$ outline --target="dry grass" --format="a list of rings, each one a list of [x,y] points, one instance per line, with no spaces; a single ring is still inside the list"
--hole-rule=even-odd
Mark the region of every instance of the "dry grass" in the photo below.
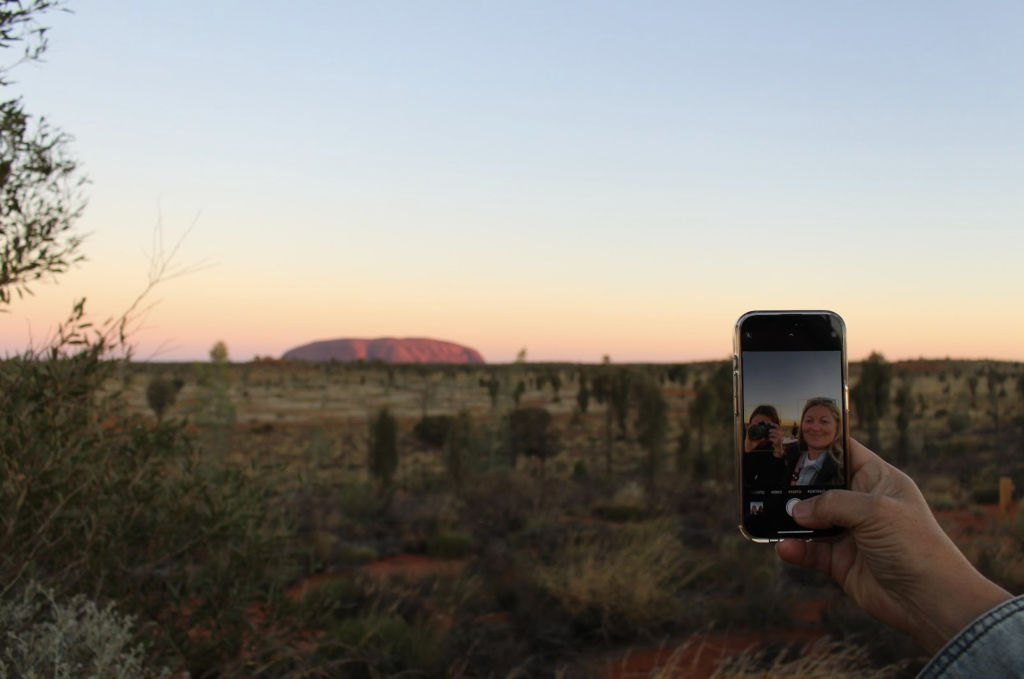
[[[534,576],[541,587],[557,600],[572,617],[593,627],[598,634],[606,636],[628,630],[634,633],[652,630],[663,624],[679,620],[684,602],[680,592],[712,564],[695,559],[680,542],[670,522],[659,521],[595,531],[583,530],[571,537],[550,562],[535,566]]]
[[[902,664],[878,667],[873,664],[864,648],[823,639],[809,644],[777,647],[769,651],[756,645],[739,651],[730,651],[727,644],[713,643],[698,637],[678,647],[662,662],[644,674],[645,679],[790,679],[797,676],[803,679],[889,679],[904,675],[906,671]]]

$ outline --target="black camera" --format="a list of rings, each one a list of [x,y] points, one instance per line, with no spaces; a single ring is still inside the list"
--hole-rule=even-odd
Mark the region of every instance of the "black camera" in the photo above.
[[[751,440],[758,440],[766,438],[772,429],[776,428],[776,425],[766,422],[760,422],[751,426],[748,430],[748,438]]]

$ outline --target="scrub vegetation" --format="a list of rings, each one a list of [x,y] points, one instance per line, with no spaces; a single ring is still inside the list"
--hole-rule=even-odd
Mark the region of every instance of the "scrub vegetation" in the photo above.
[[[134,621],[132,642],[145,645],[153,671],[187,669],[192,676],[465,676],[615,676],[616,663],[639,659],[641,649],[673,647],[728,635],[746,635],[748,646],[723,655],[718,676],[748,676],[753,665],[794,662],[826,668],[860,657],[850,676],[903,676],[923,662],[911,644],[852,610],[832,583],[777,562],[772,549],[747,543],[737,534],[731,453],[731,389],[727,364],[623,365],[522,364],[482,366],[297,363],[265,360],[234,364],[221,354],[198,364],[157,364],[105,358],[94,338],[52,354],[15,357],[2,362],[5,426],[2,441],[6,514],[1,569],[9,598],[31,585],[115,607]],[[883,453],[904,459],[954,537],[984,572],[1012,589],[1024,587],[1023,522],[998,508],[1000,479],[1022,480],[1017,448],[1024,420],[1022,365],[944,360],[887,363],[890,410],[876,420]],[[809,656],[779,649],[826,636],[831,643]],[[153,382],[178,385],[175,399],[152,405]],[[630,385],[614,404],[603,379]],[[586,413],[571,394],[584,386],[591,391]],[[854,436],[866,436],[869,426],[854,413]],[[550,375],[558,374],[562,395],[555,401]],[[989,376],[1002,387],[986,398]],[[864,366],[852,365],[854,386]],[[970,380],[979,381],[973,407]]]
[[[781,565],[770,548],[747,543],[737,534],[731,437],[731,372],[725,361],[672,365],[530,364],[479,366],[232,361],[223,341],[212,347],[208,361],[188,365],[133,362],[128,328],[135,308],[108,323],[91,323],[82,300],[50,341],[0,361],[0,676],[102,676],[222,678],[547,677],[904,676],[923,661],[910,643],[859,614],[825,578]],[[854,430],[918,479],[952,536],[987,575],[1015,591],[1024,587],[1024,522],[1004,500],[1013,484],[1023,484],[1024,370],[1020,364],[946,360],[890,363],[877,354],[852,368]],[[0,104],[0,312],[42,278],[60,274],[80,258],[80,239],[72,232],[81,181],[64,135],[28,115],[17,98]],[[46,46],[38,18],[60,2],[0,2],[0,44],[34,60]],[[150,286],[182,271],[155,256]],[[0,89],[8,84],[8,69],[0,65]]]

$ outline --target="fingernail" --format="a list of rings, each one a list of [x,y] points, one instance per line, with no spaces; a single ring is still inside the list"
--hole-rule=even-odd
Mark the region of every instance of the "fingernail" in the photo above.
[[[812,504],[813,498],[802,500],[794,505],[793,510],[793,518],[797,520],[810,518],[813,508]]]

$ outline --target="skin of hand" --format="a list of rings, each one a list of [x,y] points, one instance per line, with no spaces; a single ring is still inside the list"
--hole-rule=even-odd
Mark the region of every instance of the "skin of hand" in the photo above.
[[[818,570],[834,578],[856,604],[877,619],[914,637],[927,652],[934,654],[963,627],[989,609],[1011,598],[1011,594],[980,574],[942,530],[914,481],[856,441],[851,441],[851,490],[831,490],[795,504],[792,517],[801,525],[815,529],[837,525],[848,529],[840,538],[830,542],[807,542],[789,538],[776,544],[777,553],[784,561]]]

